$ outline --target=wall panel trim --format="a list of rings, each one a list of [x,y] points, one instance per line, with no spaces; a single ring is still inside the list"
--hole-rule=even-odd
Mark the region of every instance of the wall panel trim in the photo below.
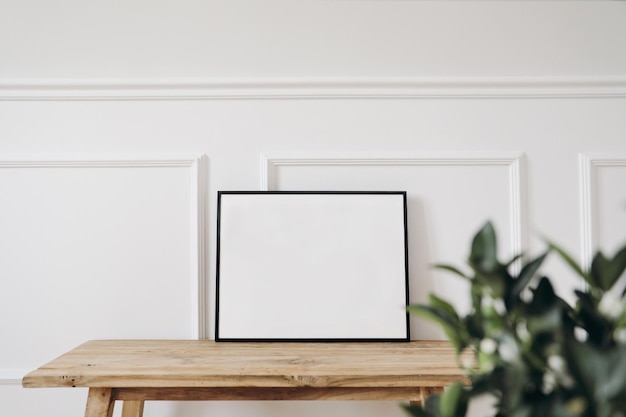
[[[189,203],[190,217],[190,227],[192,239],[190,243],[192,254],[190,261],[191,265],[191,287],[190,302],[192,311],[190,318],[192,329],[192,338],[207,338],[206,319],[207,303],[205,290],[208,270],[207,249],[207,157],[203,155],[175,154],[156,154],[152,155],[140,154],[46,154],[0,155],[0,169],[15,168],[19,169],[60,168],[158,168],[180,167],[189,169],[189,182],[191,195]],[[12,369],[0,369],[0,385],[20,384],[22,376],[28,371]]]
[[[102,78],[86,79],[16,79],[12,78],[0,79],[0,100],[31,100],[35,101],[60,100],[229,100],[237,99],[252,100],[281,99],[368,99],[493,98],[595,98],[626,97],[626,77],[562,77],[377,77],[369,78],[347,77],[342,78],[334,77],[301,78],[289,77],[261,78],[159,78],[133,79],[129,78],[107,79]]]
[[[581,253],[580,263],[584,270],[590,269],[592,259],[595,251],[598,250],[598,239],[596,226],[598,222],[596,186],[597,176],[597,169],[603,167],[626,167],[626,154],[613,152],[611,153],[583,153],[579,154],[579,179],[581,243]]]
[[[362,153],[266,153],[261,155],[260,190],[272,190],[276,188],[276,170],[282,166],[329,166],[333,165],[348,166],[411,166],[440,165],[465,166],[469,165],[506,166],[508,171],[509,199],[510,243],[513,254],[523,253],[526,246],[527,239],[526,232],[526,217],[524,172],[525,168],[523,152],[502,152],[414,153],[408,152],[388,153],[384,152]],[[513,272],[518,273],[521,268],[521,261],[512,264]]]
[[[102,154],[64,154],[0,155],[0,169],[7,168],[157,168],[180,167],[187,168],[191,171],[189,175],[191,195],[190,206],[191,229],[193,238],[191,245],[193,256],[191,260],[192,278],[192,327],[194,331],[193,338],[206,338],[205,322],[206,298],[204,289],[207,273],[206,235],[207,225],[207,170],[207,155],[171,154]]]
[[[199,158],[182,155],[178,156],[174,155],[157,155],[153,156],[131,155],[121,155],[121,156],[102,154],[95,155],[91,154],[71,154],[73,155],[61,154],[31,155],[5,155],[0,154],[0,168],[111,168],[121,168],[126,167],[139,168],[144,167],[148,168],[155,167],[185,167],[192,168]]]

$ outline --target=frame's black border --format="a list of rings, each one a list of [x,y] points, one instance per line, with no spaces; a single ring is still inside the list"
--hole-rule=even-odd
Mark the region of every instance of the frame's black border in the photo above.
[[[407,195],[406,191],[217,191],[217,233],[216,256],[216,279],[215,312],[215,342],[222,342],[310,342],[406,342],[410,341],[410,319],[408,311],[406,313],[406,337],[402,338],[223,338],[219,337],[220,275],[220,236],[221,202],[222,195],[229,194],[337,194],[348,195],[353,194],[360,195],[402,195],[403,199],[404,219],[405,277],[405,304],[409,306],[409,267],[408,234]]]

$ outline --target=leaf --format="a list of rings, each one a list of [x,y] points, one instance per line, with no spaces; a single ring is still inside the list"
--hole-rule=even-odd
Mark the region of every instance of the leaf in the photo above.
[[[547,256],[549,252],[545,252],[544,254],[538,257],[524,266],[518,277],[514,279],[512,287],[509,294],[508,301],[513,304],[519,297],[524,288],[528,285],[530,281],[536,273],[543,262]]]
[[[615,327],[618,328],[626,327],[626,307],[622,312],[621,316],[616,320]]]
[[[487,272],[495,272],[500,266],[500,265],[497,259],[497,240],[494,228],[491,222],[487,222],[474,237],[471,245],[470,264],[476,269]]]
[[[477,313],[481,312],[480,311],[482,300],[482,295],[483,291],[482,287],[477,281],[473,281],[471,285],[470,293],[472,302],[472,306]]]
[[[567,363],[573,375],[587,394],[588,398],[592,398],[597,406],[604,405],[608,402],[617,400],[626,394],[626,346],[616,346],[610,349],[598,349],[589,344],[581,343],[575,340],[569,340],[564,346]]]
[[[598,346],[609,346],[612,342],[612,327],[608,321],[600,314],[594,301],[590,294],[576,290],[575,293],[578,297],[578,318],[581,323],[583,328],[587,331],[589,339],[588,341]]]
[[[612,399],[609,403],[613,410],[626,410],[626,391],[624,394],[616,396],[616,397]],[[614,415],[616,414],[615,412]]]
[[[438,307],[425,305],[411,305],[406,308],[408,312],[438,323],[458,353],[467,345],[467,341],[469,338],[466,328],[462,327],[459,319],[455,312],[453,315],[448,313],[447,308],[442,309]]]
[[[481,317],[475,314],[473,314],[465,317],[463,321],[470,337],[479,340],[483,339],[485,336],[485,329],[483,325],[483,321]]]
[[[439,409],[442,417],[464,417],[468,408],[469,394],[464,388],[462,384],[457,382],[448,388],[443,394],[439,403]]]
[[[503,410],[513,410],[523,405],[524,399],[524,391],[529,381],[529,377],[526,373],[526,369],[523,365],[513,364],[508,364],[498,368],[501,372],[500,377],[500,387],[502,394],[500,401]]]
[[[590,285],[595,285],[590,275],[583,271],[577,262],[564,250],[557,245],[551,242],[547,242],[550,249],[556,251],[576,273],[587,281]]]
[[[471,385],[469,388],[471,392],[470,395],[472,397],[478,397],[482,395],[491,393],[496,389],[490,384],[492,377],[491,379],[491,374],[480,373],[471,376]]]
[[[534,414],[532,414],[533,410],[530,406],[524,405],[519,407],[518,406],[515,410],[511,410],[511,414],[507,417],[530,417]],[[551,415],[550,417],[556,417],[552,415]]]
[[[552,285],[549,279],[545,277],[542,277],[537,286],[533,291],[533,298],[529,306],[530,314],[535,315],[541,314],[549,310],[558,300],[558,298],[555,293]]]
[[[449,315],[446,310],[443,310],[437,307],[427,305],[419,304],[408,305],[407,309],[409,313],[415,314],[423,317],[437,322],[441,324],[452,326],[457,325],[458,321],[454,319],[454,317]]]
[[[521,258],[522,258],[523,254],[517,254],[519,255],[515,255],[510,261],[505,264],[505,267],[509,267],[515,262]]]
[[[600,289],[604,291],[610,290],[620,277],[626,268],[626,247],[624,247],[611,259],[607,259],[601,251],[597,252],[592,262],[591,269],[591,274]]]
[[[411,405],[401,404],[402,408],[410,415],[414,417],[438,417],[423,409],[421,406],[415,405]]]
[[[471,279],[468,277],[461,271],[457,268],[449,265],[441,264],[436,264],[432,267],[439,269],[445,270],[453,273],[461,277],[467,279]]]
[[[429,301],[432,306],[446,312],[453,321],[458,325],[460,320],[458,314],[455,309],[451,304],[435,295],[431,293],[429,296]]]
[[[425,411],[426,411],[431,415],[436,417],[440,417],[440,412],[439,414],[441,396],[439,395],[431,395],[426,398],[424,406]]]
[[[539,334],[544,333],[552,335],[559,331],[563,324],[562,321],[562,310],[555,303],[550,309],[541,311],[541,313],[534,315],[529,315],[527,319],[527,325],[528,331],[534,336],[535,340]]]
[[[476,271],[475,280],[482,284],[490,289],[494,297],[499,298],[505,298],[507,291],[511,278],[506,269],[502,268],[498,271],[493,273],[484,273],[481,271]]]

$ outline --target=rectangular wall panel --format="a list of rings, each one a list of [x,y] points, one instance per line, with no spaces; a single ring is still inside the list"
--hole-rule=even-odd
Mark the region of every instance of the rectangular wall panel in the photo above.
[[[5,341],[0,348],[0,378],[7,384],[19,384],[22,374],[88,339],[101,338],[194,338],[201,335],[204,322],[201,296],[204,278],[204,199],[201,158],[194,156],[125,157],[77,156],[39,157],[27,156],[0,159],[0,252],[2,256],[0,267],[4,290],[0,292],[0,333]]]
[[[493,221],[499,233],[501,256],[504,260],[521,251],[524,246],[522,218],[521,153],[473,154],[334,154],[306,154],[267,154],[262,156],[261,171],[261,188],[271,190],[344,190],[375,191],[394,190],[407,191],[408,203],[408,219],[410,291],[412,303],[425,302],[429,293],[434,292],[463,309],[470,307],[466,294],[466,282],[445,272],[433,270],[433,263],[451,263],[459,266],[467,257],[471,237],[486,220]],[[412,339],[442,338],[442,334],[435,326],[422,320],[412,319],[411,334]]]
[[[601,250],[607,255],[613,255],[616,249],[626,244],[626,230],[615,225],[626,224],[626,175],[626,155],[620,154],[593,153],[580,155],[581,221],[582,229],[581,244],[583,265],[589,266],[593,255],[597,250]]]

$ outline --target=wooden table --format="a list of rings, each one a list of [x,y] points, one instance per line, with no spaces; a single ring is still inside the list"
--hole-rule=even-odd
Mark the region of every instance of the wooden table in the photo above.
[[[429,393],[439,392],[454,381],[465,380],[464,375],[457,365],[453,349],[444,341],[423,341],[392,343],[230,343],[205,340],[104,340],[87,342],[25,376],[22,382],[24,387],[89,387],[85,417],[111,417],[116,399],[123,401],[122,417],[141,417],[145,400],[400,400],[421,403]]]

